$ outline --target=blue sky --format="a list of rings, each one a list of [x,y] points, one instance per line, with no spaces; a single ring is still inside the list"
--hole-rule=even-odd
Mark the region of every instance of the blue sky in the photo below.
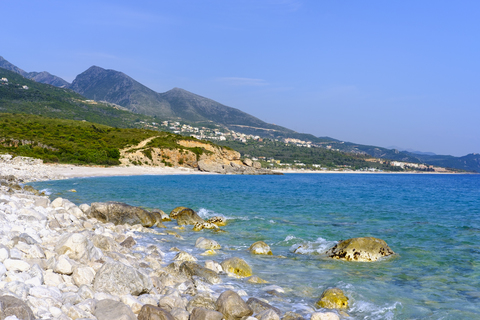
[[[92,65],[121,71],[156,91],[164,92],[174,87],[179,87],[249,113],[265,121],[319,136],[330,136],[341,140],[387,147],[392,146],[459,156],[480,151],[480,1],[347,1],[255,0],[97,1],[0,0],[1,19],[0,55],[26,71],[48,71],[69,81]]]

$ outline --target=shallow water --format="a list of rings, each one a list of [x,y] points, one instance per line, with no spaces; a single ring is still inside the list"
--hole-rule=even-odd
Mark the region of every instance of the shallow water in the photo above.
[[[121,201],[132,205],[161,209],[167,212],[178,206],[192,207],[205,218],[215,215],[223,215],[229,219],[229,224],[223,228],[227,233],[195,232],[185,231],[178,246],[188,248],[202,260],[215,259],[219,261],[232,256],[241,256],[251,265],[255,274],[285,289],[285,293],[276,298],[261,289],[267,285],[252,285],[236,280],[228,280],[234,287],[244,289],[249,295],[264,297],[284,311],[295,310],[306,315],[314,311],[314,304],[325,288],[336,286],[343,289],[350,300],[347,313],[354,319],[480,319],[480,176],[472,175],[337,174],[288,174],[283,176],[227,176],[219,175],[197,176],[143,176],[76,179],[35,183],[36,188],[44,188],[51,192],[51,198],[66,197],[77,204],[101,201]],[[375,263],[344,262],[331,260],[320,255],[339,240],[363,236],[373,236],[385,240],[398,255]],[[197,255],[202,251],[192,247],[199,236],[211,237],[222,244],[223,249],[217,256],[203,258]],[[281,255],[287,258],[251,256],[246,250],[256,240],[263,240],[271,246],[274,255]],[[303,245],[303,254],[292,253],[299,245]],[[77,193],[67,192],[73,188]]]

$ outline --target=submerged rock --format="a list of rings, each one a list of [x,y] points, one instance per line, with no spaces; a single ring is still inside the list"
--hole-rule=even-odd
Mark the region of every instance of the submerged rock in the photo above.
[[[257,241],[250,246],[249,250],[252,254],[265,255],[273,255],[273,254],[269,246],[269,245],[262,241]]]
[[[233,257],[222,262],[221,265],[224,271],[230,275],[235,277],[240,278],[250,277],[252,274],[252,270],[245,260],[242,259],[237,257]]]
[[[216,241],[211,239],[209,239],[202,237],[200,237],[196,240],[195,247],[206,250],[213,249],[219,249],[221,248],[220,244]]]
[[[322,308],[331,309],[344,309],[348,308],[348,298],[344,294],[342,290],[338,288],[329,288],[324,291],[319,301],[316,302],[316,305]]]
[[[359,238],[353,238],[341,241],[325,253],[331,258],[349,261],[358,261],[369,262],[376,261],[381,258],[395,253],[393,252],[384,240],[372,237],[363,237]]]

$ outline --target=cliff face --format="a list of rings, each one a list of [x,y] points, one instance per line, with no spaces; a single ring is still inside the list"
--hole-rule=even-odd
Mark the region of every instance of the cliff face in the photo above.
[[[148,139],[137,146],[122,150],[120,162],[124,165],[167,166],[193,168],[201,171],[221,173],[222,174],[274,174],[270,170],[262,169],[260,163],[249,160],[243,161],[240,158],[240,153],[236,151],[197,141],[187,140],[181,140],[177,142],[180,146],[189,149],[175,148],[162,148],[148,147],[147,145],[150,139]]]

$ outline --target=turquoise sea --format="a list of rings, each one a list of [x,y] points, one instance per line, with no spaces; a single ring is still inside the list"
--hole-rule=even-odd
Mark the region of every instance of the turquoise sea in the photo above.
[[[254,285],[226,277],[223,282],[246,291],[248,295],[265,298],[284,311],[295,311],[308,316],[324,289],[331,287],[341,287],[349,298],[349,319],[480,319],[480,175],[355,174],[287,174],[283,176],[183,175],[175,176],[143,176],[90,178],[43,182],[34,184],[38,189],[47,189],[52,199],[60,196],[69,199],[77,204],[101,201],[119,201],[148,208],[159,208],[168,213],[177,206],[191,207],[205,218],[221,214],[230,220],[225,233],[178,231],[185,238],[177,243],[160,242],[168,252],[169,245],[184,248],[203,260],[215,259],[219,261],[232,256],[243,257],[252,267],[254,274],[284,289],[285,293],[274,296],[261,289],[268,285]],[[365,236],[383,238],[398,255],[375,263],[347,262],[332,260],[321,255],[338,240]],[[215,239],[223,246],[217,256],[201,257],[193,244],[199,236]],[[271,246],[274,255],[281,255],[287,258],[251,256],[246,249],[256,240],[263,240]],[[302,244],[301,255],[292,252]],[[145,242],[157,240],[152,238],[144,238]],[[173,254],[167,253],[166,260],[171,259]],[[171,222],[166,225],[172,227],[177,223]],[[68,192],[72,187],[77,193]]]

